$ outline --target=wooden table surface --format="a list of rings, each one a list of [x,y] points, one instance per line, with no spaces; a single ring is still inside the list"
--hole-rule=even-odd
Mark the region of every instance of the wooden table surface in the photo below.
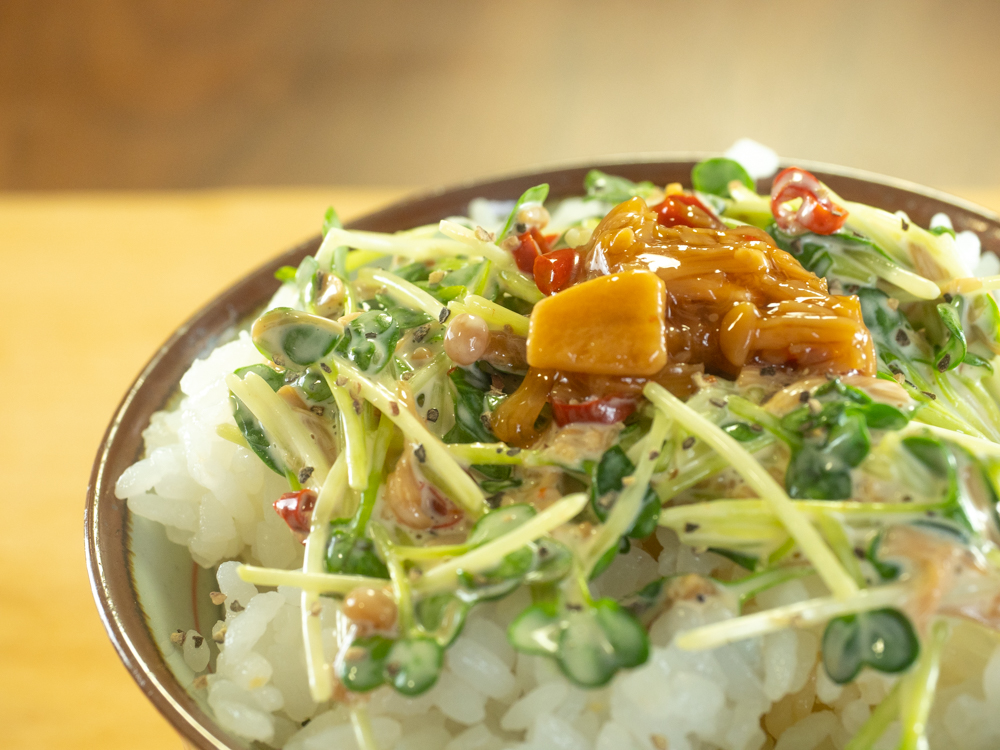
[[[400,197],[404,191],[392,189],[311,188],[170,193],[84,194],[0,194],[0,372],[0,486],[3,514],[0,532],[0,716],[5,748],[181,749],[183,743],[136,687],[107,640],[89,589],[84,563],[83,504],[91,465],[105,427],[125,390],[156,349],[188,316],[217,293],[273,255],[318,232],[325,207],[332,204],[348,219]],[[1000,211],[1000,188],[988,191],[954,190],[958,194]]]

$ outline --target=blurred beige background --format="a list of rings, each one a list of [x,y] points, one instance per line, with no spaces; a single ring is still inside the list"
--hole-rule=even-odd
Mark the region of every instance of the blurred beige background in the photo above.
[[[727,0],[636,2],[545,0],[476,3],[453,0],[342,2],[311,0],[118,0],[57,2],[6,0],[0,3],[0,189],[183,188],[224,185],[354,184],[418,186],[443,183],[552,162],[622,153],[725,149],[738,137],[750,135],[788,156],[846,164],[942,187],[996,184],[1000,171],[1000,3],[995,0],[844,0],[840,3]]]

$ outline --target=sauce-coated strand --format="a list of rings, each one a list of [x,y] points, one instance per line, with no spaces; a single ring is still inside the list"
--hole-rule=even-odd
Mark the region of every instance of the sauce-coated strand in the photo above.
[[[856,297],[829,295],[826,282],[803,268],[794,257],[779,249],[767,233],[752,226],[721,230],[681,226],[663,227],[642,200],[636,197],[617,206],[605,217],[581,252],[583,260],[578,281],[632,269],[651,269],[666,282],[669,362],[674,363],[704,364],[707,371],[734,377],[745,364],[809,367],[828,372],[873,374],[876,366],[873,341],[861,318],[860,305]]]

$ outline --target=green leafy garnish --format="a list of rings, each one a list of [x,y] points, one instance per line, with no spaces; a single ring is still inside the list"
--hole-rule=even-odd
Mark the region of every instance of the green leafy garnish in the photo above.
[[[731,197],[729,185],[732,181],[737,180],[750,190],[755,190],[755,183],[743,166],[734,160],[723,157],[716,157],[699,162],[692,170],[691,179],[693,188],[698,191],[727,198]]]

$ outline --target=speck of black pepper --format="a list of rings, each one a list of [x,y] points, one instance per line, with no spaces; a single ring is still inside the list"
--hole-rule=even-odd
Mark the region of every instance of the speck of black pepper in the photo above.
[[[693,447],[696,441],[695,437],[690,436],[683,441],[681,446],[683,450],[688,450]]]
[[[718,408],[723,408],[726,406],[726,402],[720,399],[716,399],[712,398],[714,399],[710,399],[710,404]]]
[[[909,495],[904,495],[901,502],[908,503],[912,502],[912,497]]]
[[[776,373],[776,366],[766,366],[760,369],[760,375],[767,377],[774,376]]]
[[[377,334],[374,332],[368,332],[366,333],[365,334],[365,338],[371,340],[376,338]]]
[[[573,611],[582,611],[583,608],[582,605],[574,603],[566,603],[566,609]]]
[[[413,376],[414,373],[411,371],[406,371],[408,372],[404,372],[401,376],[402,380],[406,381],[410,380]]]
[[[492,426],[488,414],[484,413],[480,415],[481,424],[488,430],[492,430]]]
[[[496,452],[498,455],[503,453],[504,451],[505,450],[501,447],[497,447],[499,448],[496,448]]]
[[[700,528],[699,524],[691,522],[686,522],[684,529],[685,533],[692,533]]]
[[[750,425],[750,429],[752,432],[759,433],[763,431],[763,427],[760,425],[755,423]]]
[[[936,516],[937,514],[933,511],[926,511],[926,516],[932,518]]]
[[[426,337],[430,330],[430,323],[419,326],[414,331],[412,335],[412,340],[416,343],[420,343]]]
[[[439,412],[436,408],[432,408],[427,411],[426,416],[427,421],[433,423],[437,421],[439,417]]]
[[[354,410],[356,414],[360,415],[362,412],[363,405],[361,401],[356,398],[352,398],[352,405]]]
[[[522,222],[515,223],[514,229],[515,233],[519,235],[524,233],[528,230],[526,224]]]
[[[194,635],[193,638],[193,643],[195,648],[200,648],[204,641],[204,637],[200,635]]]
[[[315,405],[310,407],[310,411],[314,413],[319,416],[323,416],[325,410],[323,406]]]
[[[503,499],[503,493],[497,493],[486,498],[486,502],[491,509],[495,509],[499,508]]]
[[[864,549],[860,547],[855,547],[853,550],[854,555],[859,559],[863,560],[866,556]]]
[[[418,394],[416,399],[417,403],[417,405],[421,407],[424,405],[425,401],[425,394],[421,393],[419,394]]]
[[[695,598],[698,603],[704,603],[706,599],[705,595],[702,593],[698,593]]]
[[[945,293],[943,296],[944,301],[947,303],[951,303],[953,300],[953,295],[949,293]]]
[[[951,354],[946,354],[938,361],[937,366],[938,371],[943,373],[948,370],[951,362]]]
[[[653,450],[654,451],[650,451],[649,456],[648,455],[650,461],[656,460],[659,456],[660,455],[659,451]]]
[[[798,397],[800,403],[806,403],[810,400],[811,396],[810,392],[807,390],[803,390],[805,391],[800,392]]]
[[[232,612],[242,612],[245,608],[238,600],[234,600],[229,606],[229,610]]]
[[[426,451],[423,445],[419,444],[414,450],[414,454],[420,463],[424,463],[426,460]]]
[[[909,345],[910,341],[908,336],[904,329],[900,328],[897,332],[895,338],[896,342],[901,346],[905,346]]]
[[[298,473],[297,477],[300,484],[304,484],[312,475],[314,471],[314,467],[310,466],[304,466]]]
[[[540,558],[546,557],[550,554],[548,547],[543,544],[537,547],[536,555]]]
[[[321,361],[320,366],[320,367],[324,372],[328,374],[332,372],[331,368],[326,363],[322,362]]]
[[[511,448],[506,451],[507,456],[508,456],[512,457],[517,455],[521,452],[521,448],[516,448]]]
[[[901,228],[903,232],[904,232],[908,231],[909,225],[907,221],[903,218],[901,216]]]
[[[443,307],[440,312],[438,318],[439,322],[443,324],[449,317],[451,313],[450,309]]]

